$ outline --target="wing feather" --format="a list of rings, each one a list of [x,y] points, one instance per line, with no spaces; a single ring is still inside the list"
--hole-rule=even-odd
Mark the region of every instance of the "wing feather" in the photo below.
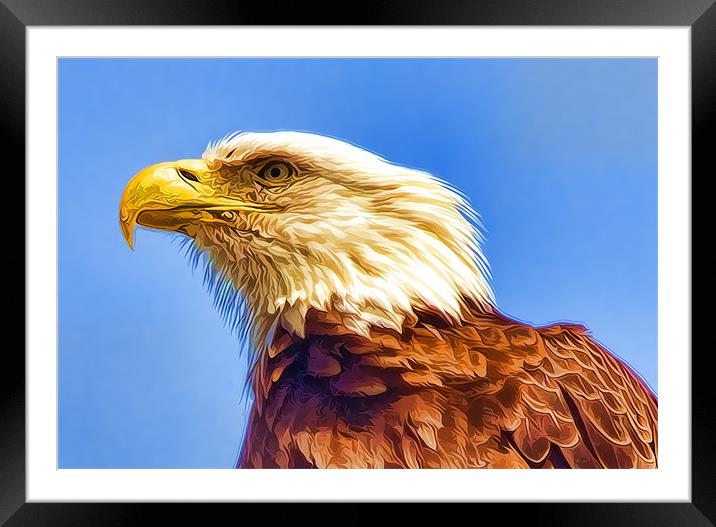
[[[586,329],[575,325],[558,325],[542,328],[505,324],[493,318],[488,327],[478,327],[486,321],[477,321],[479,342],[468,338],[473,346],[492,346],[489,350],[481,349],[488,359],[487,369],[488,377],[496,372],[519,381],[520,385],[513,406],[501,404],[501,428],[509,437],[509,445],[531,466],[566,466],[578,468],[653,468],[657,466],[657,398],[636,374],[620,360],[590,337]],[[475,395],[478,399],[487,397],[483,394]],[[465,335],[474,335],[470,330]]]
[[[526,433],[514,430],[515,443],[530,460],[534,461],[534,446],[525,442],[525,438],[533,439],[535,429],[540,431],[550,443],[559,447],[568,465],[576,467],[593,466],[621,468],[656,467],[656,398],[637,376],[617,358],[590,338],[584,330],[560,327],[560,333],[554,328],[539,333],[544,340],[545,357],[540,361],[538,369],[530,371],[519,402],[528,410],[524,412]],[[567,422],[555,428],[543,417],[551,409],[555,418],[564,418]],[[559,389],[556,393],[551,383],[556,383]]]

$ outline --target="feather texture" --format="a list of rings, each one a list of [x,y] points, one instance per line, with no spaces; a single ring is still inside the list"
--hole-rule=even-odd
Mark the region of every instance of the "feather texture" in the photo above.
[[[374,327],[369,337],[353,334],[335,315],[311,309],[306,315],[306,338],[295,338],[280,330],[269,354],[262,357],[252,379],[257,399],[251,414],[247,439],[239,460],[239,467],[328,468],[655,468],[657,464],[657,400],[646,385],[627,366],[592,339],[581,325],[558,325],[536,328],[511,320],[498,312],[474,305],[460,326],[449,323],[437,312],[417,311],[417,320],[405,325],[402,332]]]

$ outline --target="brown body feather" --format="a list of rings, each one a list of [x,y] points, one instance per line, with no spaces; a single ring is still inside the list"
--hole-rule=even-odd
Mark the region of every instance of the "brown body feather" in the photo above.
[[[249,468],[653,468],[657,467],[657,402],[655,396],[633,371],[593,340],[582,326],[561,324],[537,329],[496,313],[473,308],[459,326],[429,312],[418,312],[418,319],[405,325],[402,332],[374,329],[369,339],[350,332],[335,316],[310,309],[306,321],[306,337],[301,339],[279,332],[269,352],[260,357],[252,379],[255,399],[238,467]]]

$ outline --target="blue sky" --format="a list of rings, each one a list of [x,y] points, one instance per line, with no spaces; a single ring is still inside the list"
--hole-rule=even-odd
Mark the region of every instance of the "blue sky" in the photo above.
[[[335,136],[375,151],[394,162],[427,170],[463,190],[482,217],[487,233],[485,251],[492,268],[497,303],[506,314],[537,325],[562,320],[584,322],[601,342],[636,369],[655,390],[657,386],[657,61],[651,59],[61,59],[59,66],[59,462],[61,468],[214,468],[234,466],[246,421],[247,399],[242,397],[247,362],[236,339],[223,325],[203,285],[201,271],[192,272],[171,235],[139,229],[134,253],[124,244],[118,224],[118,205],[124,185],[137,170],[156,162],[200,156],[207,143],[235,130],[302,130]]]

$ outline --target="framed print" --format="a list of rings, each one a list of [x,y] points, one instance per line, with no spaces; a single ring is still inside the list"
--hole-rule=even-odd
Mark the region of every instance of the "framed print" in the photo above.
[[[192,4],[133,6],[6,2],[2,12],[4,61],[3,108],[11,159],[25,159],[26,356],[14,355],[4,420],[2,516],[11,525],[136,521],[148,508],[136,502],[349,502],[358,515],[371,502],[521,503],[514,514],[565,524],[670,524],[709,525],[716,517],[708,385],[709,356],[693,349],[691,300],[692,172],[703,172],[713,114],[715,8],[708,2],[688,2],[679,11],[632,2],[598,10],[547,2],[538,11],[465,5],[385,7],[352,20],[327,20],[291,6],[275,18],[254,7],[237,15],[227,3],[209,11]]]

